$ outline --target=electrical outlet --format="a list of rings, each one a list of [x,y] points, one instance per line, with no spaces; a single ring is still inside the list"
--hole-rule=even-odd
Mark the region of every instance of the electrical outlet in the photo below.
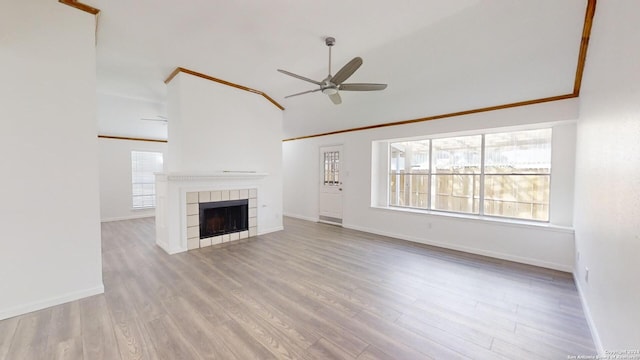
[[[585,267],[585,282],[588,283],[589,279],[589,268],[587,267]]]
[[[432,229],[432,223],[430,222],[428,223],[427,224],[427,229]]]
[[[580,251],[577,251],[576,258],[577,261],[580,261]]]

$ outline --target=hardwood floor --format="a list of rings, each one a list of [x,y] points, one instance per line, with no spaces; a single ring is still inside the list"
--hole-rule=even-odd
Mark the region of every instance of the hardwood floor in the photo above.
[[[321,224],[285,218],[285,231],[170,256],[155,246],[153,218],[102,224],[105,294],[46,309],[0,322],[0,359],[369,359],[566,359],[568,355],[595,355],[595,351],[571,274],[431,247]]]

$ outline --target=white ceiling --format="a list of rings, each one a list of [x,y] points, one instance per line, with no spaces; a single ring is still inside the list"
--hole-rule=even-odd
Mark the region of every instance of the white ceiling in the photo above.
[[[265,92],[285,107],[285,136],[289,137],[401,120],[571,93],[579,50],[586,0],[456,0],[344,1],[244,0],[237,1],[195,0],[185,2],[161,0],[132,0],[128,1],[87,0],[83,1],[100,9],[97,52],[98,92],[164,102],[166,91],[163,81],[175,67],[180,66]],[[390,84],[385,91],[364,93],[342,92],[343,104],[335,107],[321,92],[285,99],[286,95],[311,89],[315,86],[276,72],[279,67],[320,81],[327,73],[328,52],[323,40],[324,36],[334,36],[337,40],[333,50],[333,73],[354,56],[361,56],[365,63],[347,82],[378,82]]]

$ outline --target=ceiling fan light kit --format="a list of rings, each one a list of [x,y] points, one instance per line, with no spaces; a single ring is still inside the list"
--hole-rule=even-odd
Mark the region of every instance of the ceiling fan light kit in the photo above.
[[[328,87],[323,89],[322,88],[322,93],[326,94],[327,95],[333,95],[338,93],[338,89],[335,87]]]
[[[331,47],[335,45],[335,38],[331,37],[325,37],[325,44],[329,49],[329,73],[327,77],[321,81],[318,81],[280,69],[276,70],[284,74],[319,86],[319,89],[310,90],[286,96],[288,98],[309,93],[320,91],[324,94],[329,96],[330,100],[337,105],[341,103],[341,99],[339,91],[376,91],[385,89],[388,84],[362,83],[343,83],[362,65],[363,61],[361,57],[355,57],[345,65],[334,75],[331,74]]]

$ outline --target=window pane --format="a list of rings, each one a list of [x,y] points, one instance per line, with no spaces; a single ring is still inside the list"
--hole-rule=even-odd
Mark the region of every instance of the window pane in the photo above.
[[[433,176],[432,209],[468,213],[479,213],[479,193],[480,187],[479,185],[480,175],[462,174],[449,174],[443,175],[437,174]]]
[[[428,204],[429,179],[429,175],[421,175],[413,174],[407,177],[409,180],[408,188],[409,196],[409,203],[407,206],[419,208],[427,208]]]
[[[163,171],[163,162],[162,153],[153,152],[131,151],[132,177],[132,206],[134,209],[139,208],[146,208],[155,207],[155,177],[154,173]]]
[[[488,134],[485,138],[485,159],[484,214],[489,215],[543,221],[549,221],[549,199],[551,160],[551,129],[536,130],[494,134]]]
[[[480,134],[475,136],[470,136],[446,138],[433,140],[434,164],[434,173],[456,173],[479,174],[481,162],[481,146],[482,138]]]
[[[389,204],[394,206],[398,205],[398,191],[397,193],[398,175],[396,174],[390,174],[389,179]]]
[[[549,221],[549,189],[550,175],[485,175],[485,189],[484,210],[485,214],[490,215],[544,221]]]
[[[491,174],[511,173],[540,174],[549,174],[551,166],[551,129],[536,130],[494,134],[487,134],[485,137],[485,174]]]
[[[139,197],[134,196],[132,199],[133,201],[133,208],[137,208],[142,207],[142,203],[143,203],[141,198]]]
[[[427,208],[428,204],[429,174],[430,163],[429,150],[429,140],[397,142],[390,144],[390,178],[389,205],[422,208]]]
[[[433,140],[434,173],[431,186],[432,196],[431,209],[468,213],[479,213],[479,203],[481,156],[481,149],[482,139],[481,135],[446,138]]]

